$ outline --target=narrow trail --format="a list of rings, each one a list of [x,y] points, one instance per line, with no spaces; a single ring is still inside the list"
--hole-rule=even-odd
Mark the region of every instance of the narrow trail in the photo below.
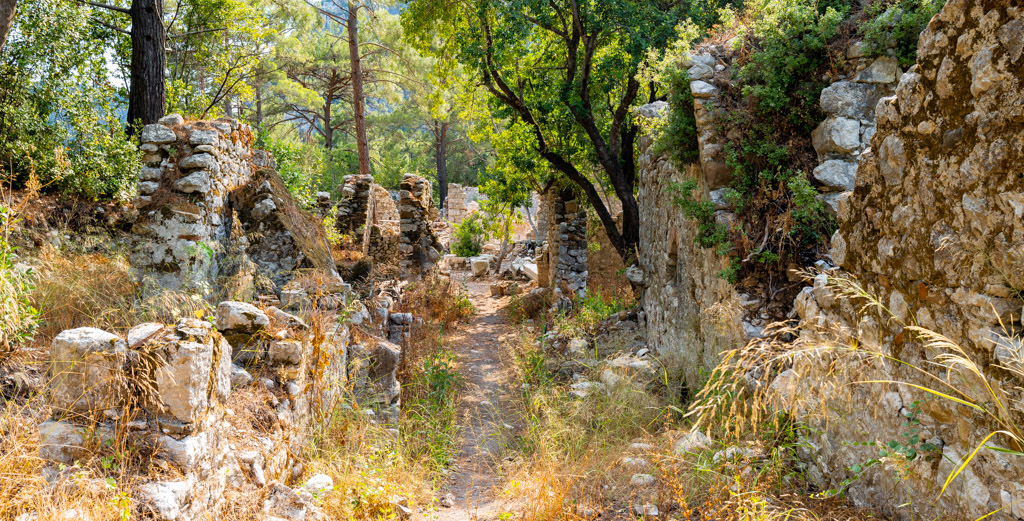
[[[502,354],[503,344],[516,333],[506,322],[503,310],[510,300],[506,297],[496,298],[490,296],[488,281],[466,280],[468,294],[476,309],[476,313],[470,323],[460,329],[451,339],[453,349],[458,356],[465,383],[460,402],[459,418],[462,440],[461,450],[451,469],[446,487],[438,491],[441,498],[449,493],[454,500],[452,506],[429,514],[426,518],[441,521],[491,520],[513,508],[509,502],[499,497],[500,488],[499,469],[505,448],[517,421],[513,408],[511,390],[512,373]]]

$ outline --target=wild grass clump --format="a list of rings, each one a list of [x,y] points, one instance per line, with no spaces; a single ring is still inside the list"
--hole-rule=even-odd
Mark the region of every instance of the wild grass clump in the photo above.
[[[362,520],[379,519],[399,519],[398,506],[404,500],[407,507],[414,508],[425,504],[430,496],[430,467],[426,460],[408,456],[400,437],[393,434],[386,426],[370,422],[360,411],[342,407],[334,410],[321,436],[315,439],[309,451],[310,459],[307,465],[307,477],[319,473],[328,474],[334,481],[334,489],[321,499],[323,512],[330,519]]]
[[[1024,453],[1024,428],[1009,406],[1012,399],[1007,388],[992,371],[979,363],[977,355],[940,333],[912,324],[902,323],[881,300],[863,288],[855,278],[829,275],[827,287],[837,298],[851,303],[860,315],[878,315],[898,329],[903,342],[901,349],[861,342],[843,329],[825,329],[808,336],[786,324],[775,324],[766,339],[756,339],[744,347],[724,353],[722,362],[714,369],[706,386],[699,392],[688,413],[698,429],[713,430],[721,436],[737,439],[776,423],[782,410],[799,414],[804,421],[827,424],[834,410],[850,407],[848,386],[878,386],[878,391],[899,388],[918,394],[919,400],[906,406],[903,439],[858,441],[868,452],[865,461],[848,469],[852,475],[835,489],[822,492],[827,496],[841,496],[866,468],[883,462],[899,479],[906,476],[909,463],[917,458],[935,459],[937,448],[921,439],[918,415],[925,400],[938,400],[990,430],[981,440],[964,440],[974,447],[961,461],[952,462],[954,467],[936,489],[940,497],[984,448],[1020,456]],[[993,347],[1013,353],[1021,341],[1020,332],[1007,325]],[[993,366],[1016,379],[1024,379],[1024,365],[1015,360]],[[775,379],[785,372],[789,379],[781,384]],[[801,392],[812,386],[814,393]]]
[[[671,418],[671,410],[663,396],[645,391],[643,382],[622,374],[618,384],[600,390],[596,388],[585,397],[576,398],[569,395],[569,384],[552,372],[540,343],[526,335],[509,346],[509,353],[516,376],[514,385],[520,388],[517,416],[524,424],[517,432],[516,441],[507,448],[516,462],[510,473],[504,492],[508,495],[526,499],[522,520],[574,519],[573,506],[605,494],[604,485],[622,485],[621,478],[607,472],[616,466],[623,455],[623,447],[631,441],[650,436],[662,429]],[[586,370],[588,379],[598,380],[597,375]]]
[[[16,346],[30,340],[36,329],[38,322],[38,311],[32,304],[29,297],[35,285],[35,277],[32,270],[16,263],[15,248],[9,242],[11,228],[15,225],[15,210],[0,200],[0,362],[2,362],[14,352]]]
[[[458,450],[459,430],[457,423],[457,396],[465,383],[456,366],[457,357],[451,350],[441,349],[427,356],[414,376],[413,380],[404,386],[405,404],[403,408],[400,432],[406,453],[414,459],[425,459],[433,472],[439,472],[450,465]]]
[[[143,294],[127,259],[122,255],[64,253],[51,247],[44,247],[35,259],[36,285],[29,297],[33,306],[40,311],[40,327],[37,339],[39,345],[45,345],[55,336],[65,329],[90,326],[122,334],[135,325],[147,321],[170,322],[208,310],[210,305],[198,296],[176,291],[156,290]]]
[[[554,319],[554,327],[561,335],[575,338],[588,336],[596,329],[599,324],[613,315],[625,310],[635,304],[631,293],[627,295],[608,292],[599,287],[592,288],[588,287],[585,294],[582,298],[578,298],[572,311],[558,314]]]

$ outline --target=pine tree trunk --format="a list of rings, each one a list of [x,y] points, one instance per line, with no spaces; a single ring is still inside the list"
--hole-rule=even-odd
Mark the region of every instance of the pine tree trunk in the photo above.
[[[131,77],[128,112],[127,116],[129,132],[134,132],[136,123],[147,124],[154,123],[164,115],[166,91],[165,82],[165,33],[162,16],[162,0],[133,0],[130,9],[132,22],[131,33],[132,50],[131,61]]]
[[[447,135],[448,123],[441,123],[439,132],[437,132],[435,154],[436,170],[439,189],[440,207],[443,208],[448,194],[448,185],[446,164],[447,144]]]
[[[361,60],[359,52],[357,8],[354,1],[349,0],[348,5],[348,17],[347,24],[351,67],[355,130],[360,174],[367,175],[371,174],[365,124],[363,81],[361,67]]]
[[[2,50],[11,29],[16,11],[16,0],[0,0],[0,50]]]

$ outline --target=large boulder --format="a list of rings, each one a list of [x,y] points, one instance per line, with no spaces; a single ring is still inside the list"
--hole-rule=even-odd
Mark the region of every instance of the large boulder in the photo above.
[[[254,305],[242,302],[229,301],[219,303],[216,309],[216,324],[218,329],[222,331],[232,331],[246,333],[255,333],[269,325],[269,316]]]

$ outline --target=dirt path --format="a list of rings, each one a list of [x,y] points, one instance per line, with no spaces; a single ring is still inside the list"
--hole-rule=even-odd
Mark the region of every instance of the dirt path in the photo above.
[[[503,343],[516,333],[505,321],[503,309],[508,303],[508,298],[494,298],[490,296],[489,282],[466,281],[470,297],[476,308],[476,314],[470,323],[450,339],[459,358],[466,384],[460,404],[459,423],[462,430],[462,447],[450,475],[446,490],[439,490],[440,498],[449,493],[454,500],[450,508],[442,508],[426,517],[440,521],[492,520],[511,509],[511,505],[498,496],[500,484],[498,470],[505,447],[516,422],[511,403],[510,387],[511,373],[502,356]]]

